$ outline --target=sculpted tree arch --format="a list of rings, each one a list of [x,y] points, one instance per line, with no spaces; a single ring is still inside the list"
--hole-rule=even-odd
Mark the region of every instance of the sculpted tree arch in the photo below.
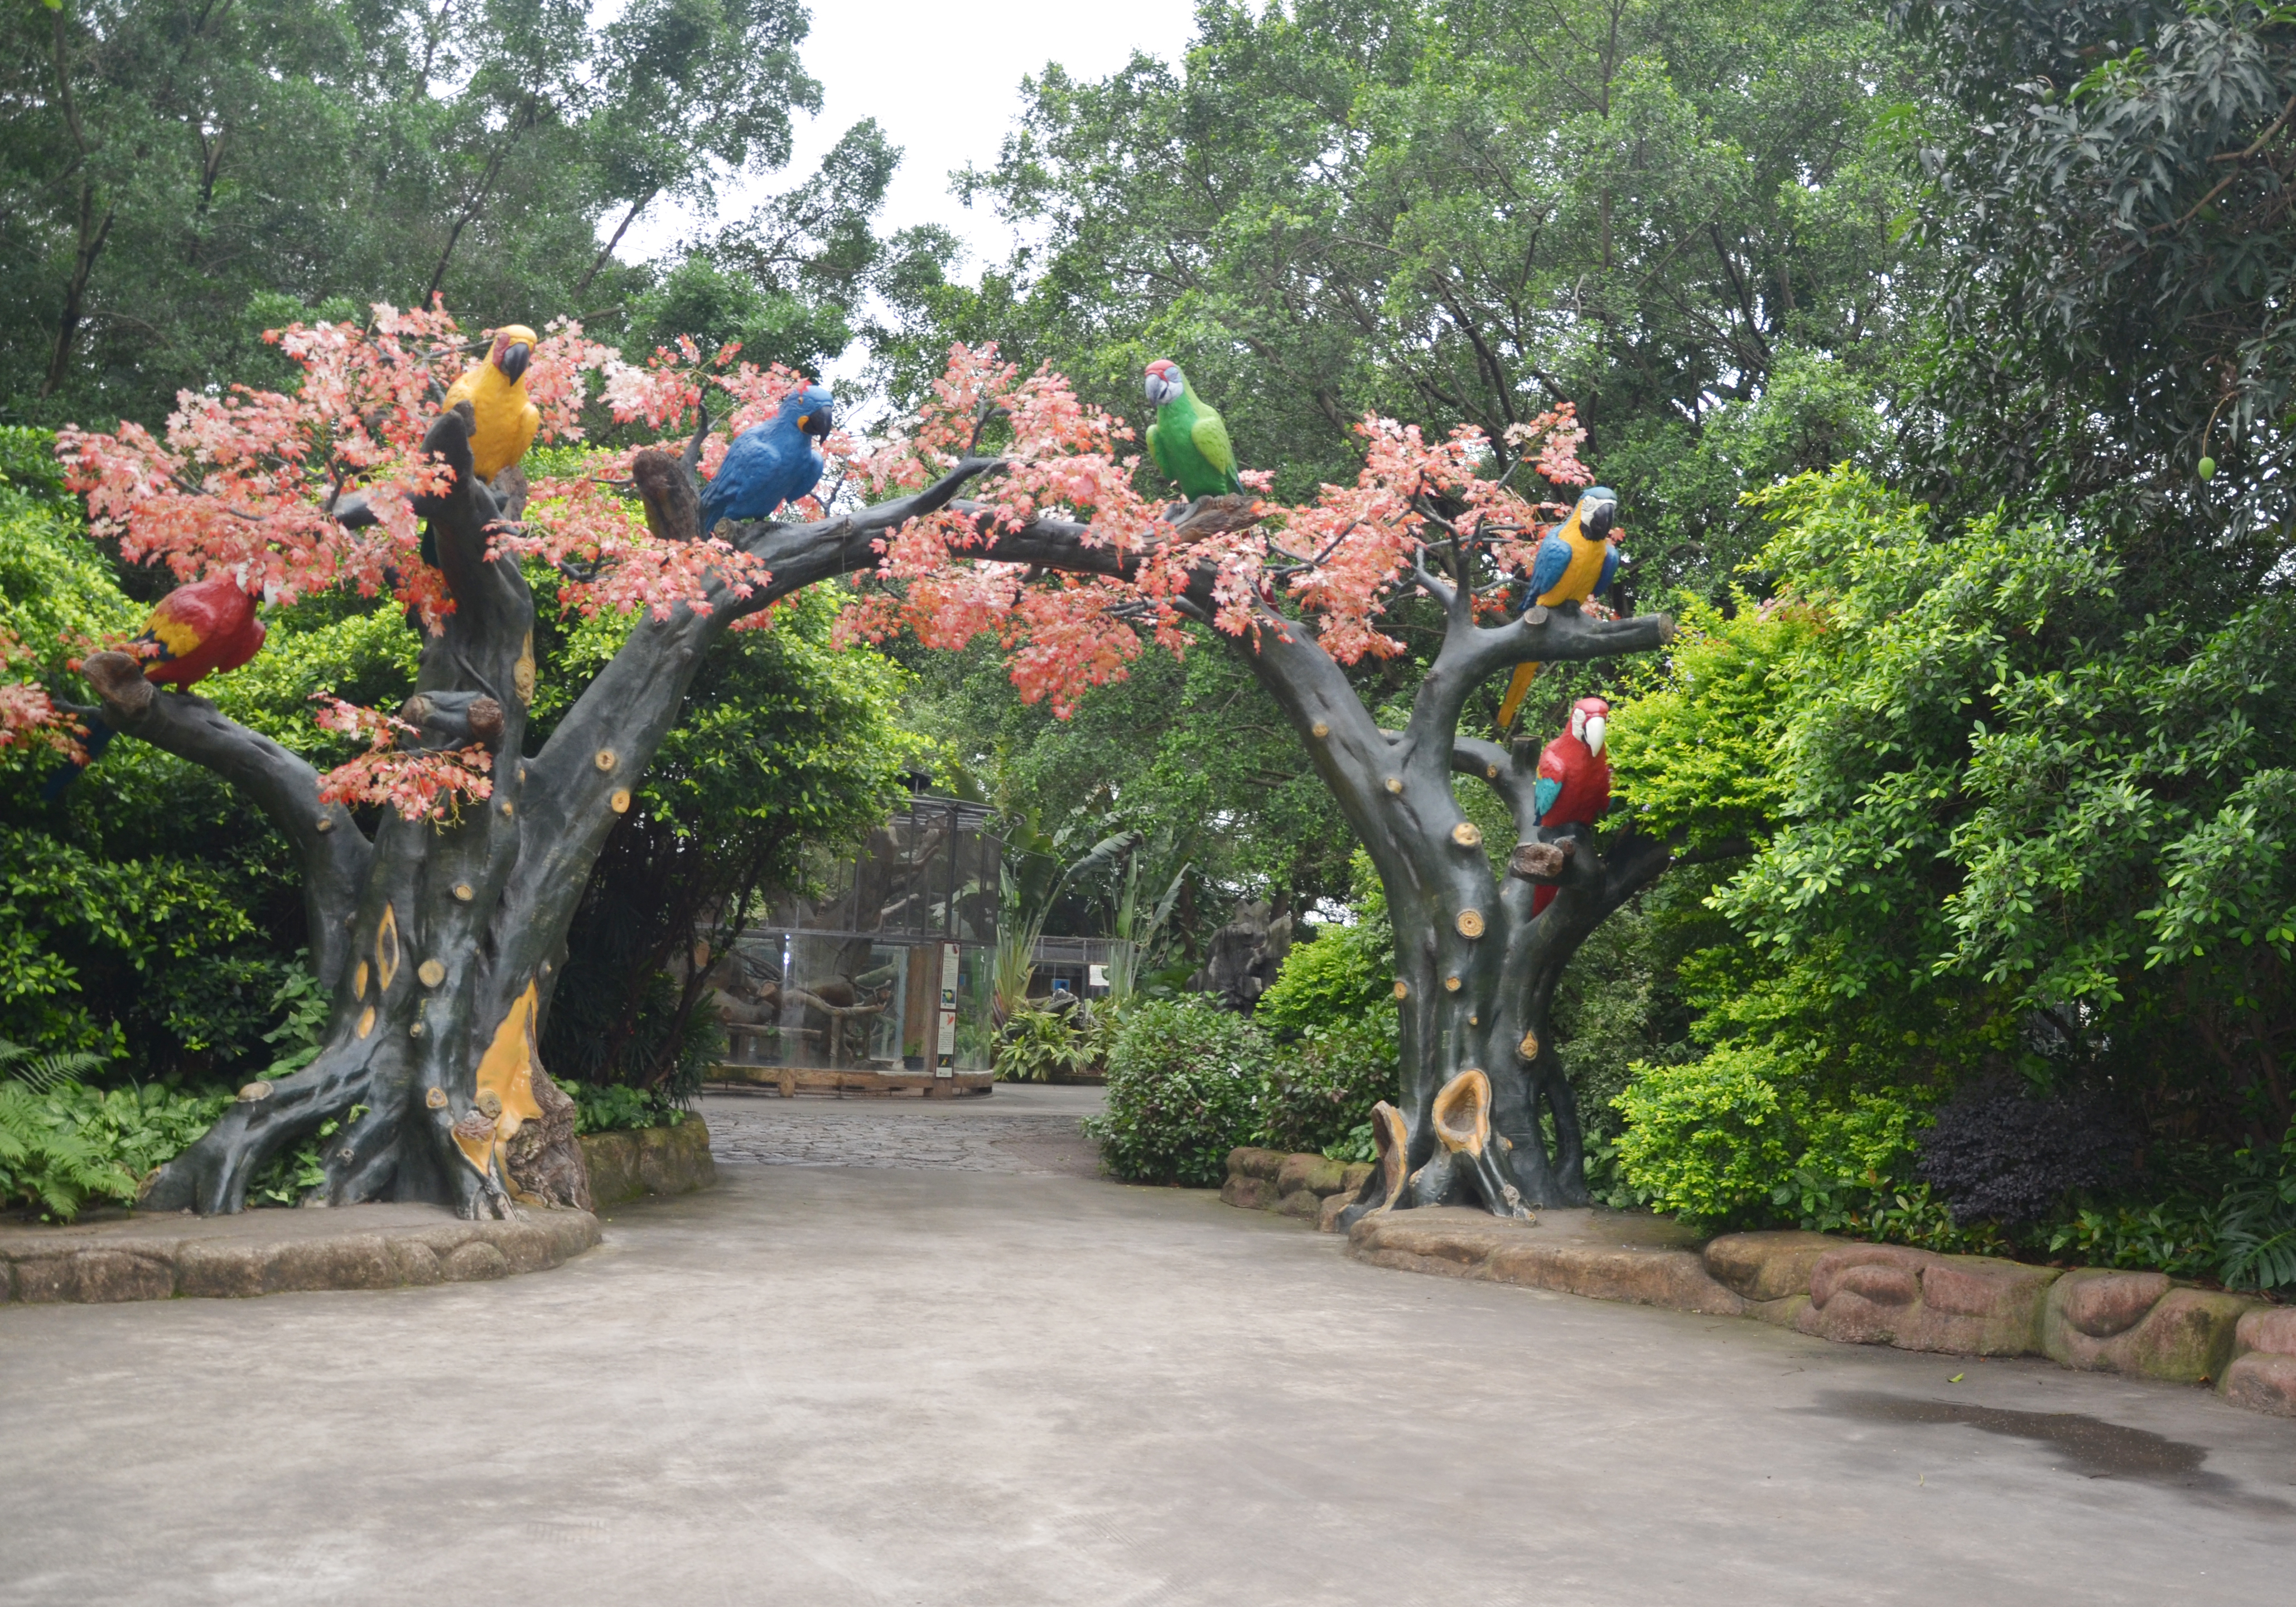
[[[698,536],[695,487],[736,428],[767,416],[799,376],[668,351],[636,367],[559,324],[536,348],[529,375],[546,439],[576,439],[586,387],[624,423],[674,431],[660,446],[594,455],[572,476],[480,484],[471,471],[468,415],[434,410],[465,348],[444,316],[379,310],[371,325],[297,327],[282,342],[308,372],[299,393],[185,397],[165,437],[66,431],[59,447],[98,525],[131,560],[163,561],[185,580],[224,571],[283,599],[335,586],[397,598],[427,627],[415,694],[396,715],[330,703],[321,719],[371,736],[371,751],[327,775],[190,693],[155,691],[126,653],[94,653],[83,665],[106,724],[222,774],[264,810],[300,857],[314,963],[332,1002],[322,1053],[301,1072],[250,1088],[209,1132],[150,1180],[150,1207],[235,1211],[255,1171],[332,1119],[320,1199],[442,1201],[466,1216],[508,1211],[516,1194],[579,1199],[579,1158],[536,1047],[587,869],[678,711],[704,649],[721,632],[767,624],[775,600],[825,579],[857,584],[846,628],[869,636],[904,627],[944,648],[996,633],[1024,694],[1064,707],[1152,644],[1179,651],[1194,621],[1242,657],[1292,721],[1379,868],[1395,923],[1402,1027],[1399,1094],[1380,1125],[1386,1161],[1361,1209],[1467,1199],[1503,1212],[1585,1199],[1576,1103],[1546,1028],[1555,981],[1585,936],[1669,863],[1665,846],[1624,831],[1602,852],[1579,826],[1547,843],[1533,823],[1534,742],[1505,750],[1458,734],[1471,691],[1520,662],[1582,660],[1659,648],[1672,634],[1665,617],[1601,619],[1567,605],[1511,618],[1505,606],[1554,506],[1477,475],[1489,452],[1472,430],[1431,443],[1414,428],[1367,418],[1363,474],[1296,507],[1230,496],[1171,508],[1138,494],[1128,430],[1079,403],[1063,382],[959,347],[922,413],[869,450],[832,435],[833,499]],[[634,615],[624,645],[537,748],[526,739],[535,676],[533,565],[554,570],[564,605]],[[1344,673],[1362,654],[1398,651],[1376,622],[1391,598],[1417,586],[1440,600],[1447,634],[1402,732],[1380,730]],[[1496,788],[1517,822],[1516,868],[1559,889],[1538,916],[1523,875],[1500,876],[1451,790],[1458,773]],[[1520,455],[1557,487],[1585,482],[1568,408],[1516,430]]]

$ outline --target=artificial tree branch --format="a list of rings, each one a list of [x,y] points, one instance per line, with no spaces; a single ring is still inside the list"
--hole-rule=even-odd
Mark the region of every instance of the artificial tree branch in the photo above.
[[[1483,779],[1506,805],[1516,825],[1518,841],[1531,840],[1538,822],[1535,794],[1538,759],[1527,743],[1518,743],[1513,750],[1480,739],[1454,736],[1451,769]]]
[[[725,623],[767,606],[780,597],[831,575],[853,572],[875,562],[874,544],[888,530],[953,504],[971,512],[969,504],[956,503],[956,495],[969,481],[1003,466],[1002,457],[964,457],[939,479],[914,494],[845,514],[795,525],[742,521],[724,526],[728,540],[764,562],[773,575],[772,584],[747,600],[724,595],[718,610]],[[1087,527],[1066,526],[1078,533]]]
[[[700,514],[698,496],[690,471],[667,453],[649,448],[636,455],[632,465],[632,477],[643,505],[649,529],[655,537],[665,542],[690,543],[700,538]]]
[[[712,421],[705,404],[697,404],[698,423],[685,450],[681,460],[682,467],[690,485],[698,483],[698,467],[702,450],[711,430]]]
[[[523,600],[504,584],[504,566],[490,562],[486,528],[500,516],[491,491],[475,476],[471,442],[476,417],[470,403],[463,401],[434,420],[424,438],[423,453],[440,460],[453,471],[453,482],[446,490],[413,498],[414,510],[429,522],[434,558],[456,603],[456,614],[498,618],[505,607],[518,607]]]
[[[1601,620],[1583,613],[1575,603],[1562,603],[1543,611],[1534,610],[1504,626],[1475,628],[1471,635],[1463,635],[1451,666],[1472,685],[1522,662],[1577,662],[1653,651],[1672,642],[1675,633],[1674,620],[1663,613]]]
[[[124,652],[98,652],[83,662],[82,673],[102,699],[103,720],[112,727],[217,773],[251,798],[294,847],[302,864],[307,921],[315,970],[323,986],[332,988],[340,976],[348,949],[344,925],[356,906],[372,859],[372,847],[342,804],[321,802],[316,769],[277,743],[221,714],[209,700],[191,693],[162,693],[144,677],[140,662]]]
[[[1425,565],[1425,549],[1423,545],[1414,550],[1412,561],[1413,572],[1419,585],[1444,608],[1447,621],[1456,619],[1463,588],[1437,578]]]

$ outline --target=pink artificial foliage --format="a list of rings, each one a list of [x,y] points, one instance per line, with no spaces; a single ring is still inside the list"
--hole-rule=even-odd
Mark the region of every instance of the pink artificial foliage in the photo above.
[[[791,509],[794,517],[821,517],[843,485],[867,503],[916,492],[979,450],[1000,466],[972,482],[971,503],[910,520],[877,542],[878,567],[839,622],[840,640],[878,639],[905,628],[936,648],[995,637],[1023,697],[1067,716],[1084,690],[1123,676],[1146,640],[1177,654],[1189,640],[1175,600],[1208,570],[1214,625],[1233,635],[1286,627],[1271,607],[1281,592],[1311,621],[1322,647],[1343,663],[1402,650],[1377,622],[1430,539],[1439,503],[1457,537],[1480,540],[1503,570],[1525,571],[1544,524],[1567,510],[1491,479],[1492,443],[1470,427],[1430,442],[1417,427],[1368,414],[1357,426],[1365,461],[1353,486],[1325,485],[1306,504],[1275,504],[1267,471],[1240,475],[1260,504],[1244,529],[1179,532],[1162,501],[1141,494],[1131,428],[1082,400],[1048,368],[1025,377],[995,348],[955,345],[922,408],[879,441],[829,437],[830,490]],[[57,445],[72,488],[86,494],[95,535],[116,538],[129,562],[162,562],[183,581],[222,571],[283,603],[336,586],[396,598],[436,633],[455,605],[440,572],[424,562],[412,498],[445,489],[451,471],[422,451],[440,395],[473,354],[446,312],[377,307],[368,324],[298,324],[266,336],[304,371],[293,395],[236,386],[219,397],[182,392],[162,439],[129,422],[111,434],[66,428]],[[627,484],[635,447],[587,455],[570,474],[532,474],[523,520],[490,529],[491,552],[558,568],[561,606],[578,614],[709,611],[715,595],[750,598],[771,578],[757,558],[726,540],[658,541],[615,482]],[[769,418],[805,375],[742,362],[731,345],[707,359],[685,338],[634,365],[562,318],[550,325],[526,373],[544,442],[579,442],[586,398],[679,454],[705,406],[715,425],[699,462],[713,476],[733,433]],[[487,752],[400,750],[401,721],[328,699],[319,722],[370,739],[370,751],[326,777],[328,798],[389,805],[411,820],[439,817],[490,793]],[[1125,577],[1044,575],[980,557],[990,532],[1016,531],[1039,519],[1070,521],[1085,547],[1111,549]],[[1586,436],[1568,404],[1506,430],[1505,444],[1551,487],[1576,487],[1592,479],[1576,455]],[[0,745],[57,727],[44,693],[0,687]],[[326,511],[351,490],[365,491],[380,523],[354,531]],[[767,626],[767,610],[736,623]]]
[[[1313,619],[1320,646],[1344,664],[1402,650],[1375,623],[1426,541],[1433,501],[1459,508],[1453,528],[1485,541],[1501,568],[1525,571],[1545,527],[1568,504],[1533,501],[1485,476],[1491,444],[1471,427],[1430,444],[1416,427],[1368,414],[1358,425],[1366,461],[1353,487],[1324,486],[1309,504],[1264,504],[1259,521],[1243,529],[1178,537],[1166,519],[1166,505],[1136,492],[1129,428],[1078,401],[1063,380],[1044,370],[1024,381],[994,350],[955,346],[931,399],[903,431],[851,463],[865,499],[912,492],[955,465],[985,406],[1009,412],[1013,440],[1000,452],[1008,470],[982,482],[975,501],[996,527],[1016,529],[1038,515],[1090,524],[1082,539],[1136,558],[1128,581],[1070,576],[1024,586],[1019,567],[967,561],[981,542],[973,515],[954,509],[908,522],[880,544],[879,593],[860,599],[840,622],[845,637],[876,640],[906,627],[927,645],[953,648],[990,635],[1004,648],[1024,701],[1045,699],[1064,717],[1083,689],[1121,676],[1140,646],[1139,626],[1176,653],[1185,645],[1184,618],[1170,603],[1199,570],[1210,569],[1216,627],[1236,635],[1275,624],[1267,607],[1279,586]],[[1508,430],[1508,444],[1550,485],[1576,487],[1592,479],[1575,454],[1585,435],[1568,404]],[[1246,471],[1243,482],[1264,498],[1273,480],[1267,471]]]
[[[491,755],[483,746],[471,745],[458,750],[398,750],[399,737],[419,735],[418,728],[398,717],[316,693],[316,722],[324,728],[369,739],[369,751],[327,774],[318,791],[322,801],[389,806],[410,822],[454,819],[463,800],[483,801],[492,795]]]
[[[12,748],[45,747],[78,762],[86,757],[77,739],[86,732],[65,712],[57,709],[44,688],[31,682],[0,681],[0,753]],[[35,656],[7,631],[0,628],[0,671]]]

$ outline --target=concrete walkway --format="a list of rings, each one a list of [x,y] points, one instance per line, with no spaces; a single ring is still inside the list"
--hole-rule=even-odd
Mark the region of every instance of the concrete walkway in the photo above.
[[[718,1191],[614,1213],[603,1246],[554,1272],[494,1284],[121,1306],[0,1308],[0,1603],[401,1603],[429,1599],[699,1607],[707,1603],[1033,1604],[1556,1604],[2140,1603],[2284,1602],[2296,1545],[2296,1425],[2229,1408],[2203,1392],[2067,1373],[2044,1363],[1984,1363],[1833,1346],[1761,1325],[1382,1271],[1346,1260],[1339,1240],[1193,1193],[1057,1176],[1036,1149],[988,1146],[1006,1167],[723,1163]],[[962,1124],[1063,1111],[806,1100],[741,1100],[757,1122]]]

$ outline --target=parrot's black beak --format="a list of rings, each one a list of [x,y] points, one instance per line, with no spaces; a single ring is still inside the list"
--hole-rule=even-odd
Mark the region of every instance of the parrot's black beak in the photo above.
[[[824,404],[810,409],[800,418],[800,429],[805,434],[817,440],[825,439],[833,428],[833,409],[832,406]]]
[[[522,341],[516,341],[506,346],[497,362],[497,366],[506,378],[514,382],[520,379],[527,369],[531,355],[529,345]]]
[[[1582,512],[1582,528],[1587,535],[1596,540],[1606,539],[1616,523],[1617,505],[1615,501],[1608,498],[1590,502]]]

